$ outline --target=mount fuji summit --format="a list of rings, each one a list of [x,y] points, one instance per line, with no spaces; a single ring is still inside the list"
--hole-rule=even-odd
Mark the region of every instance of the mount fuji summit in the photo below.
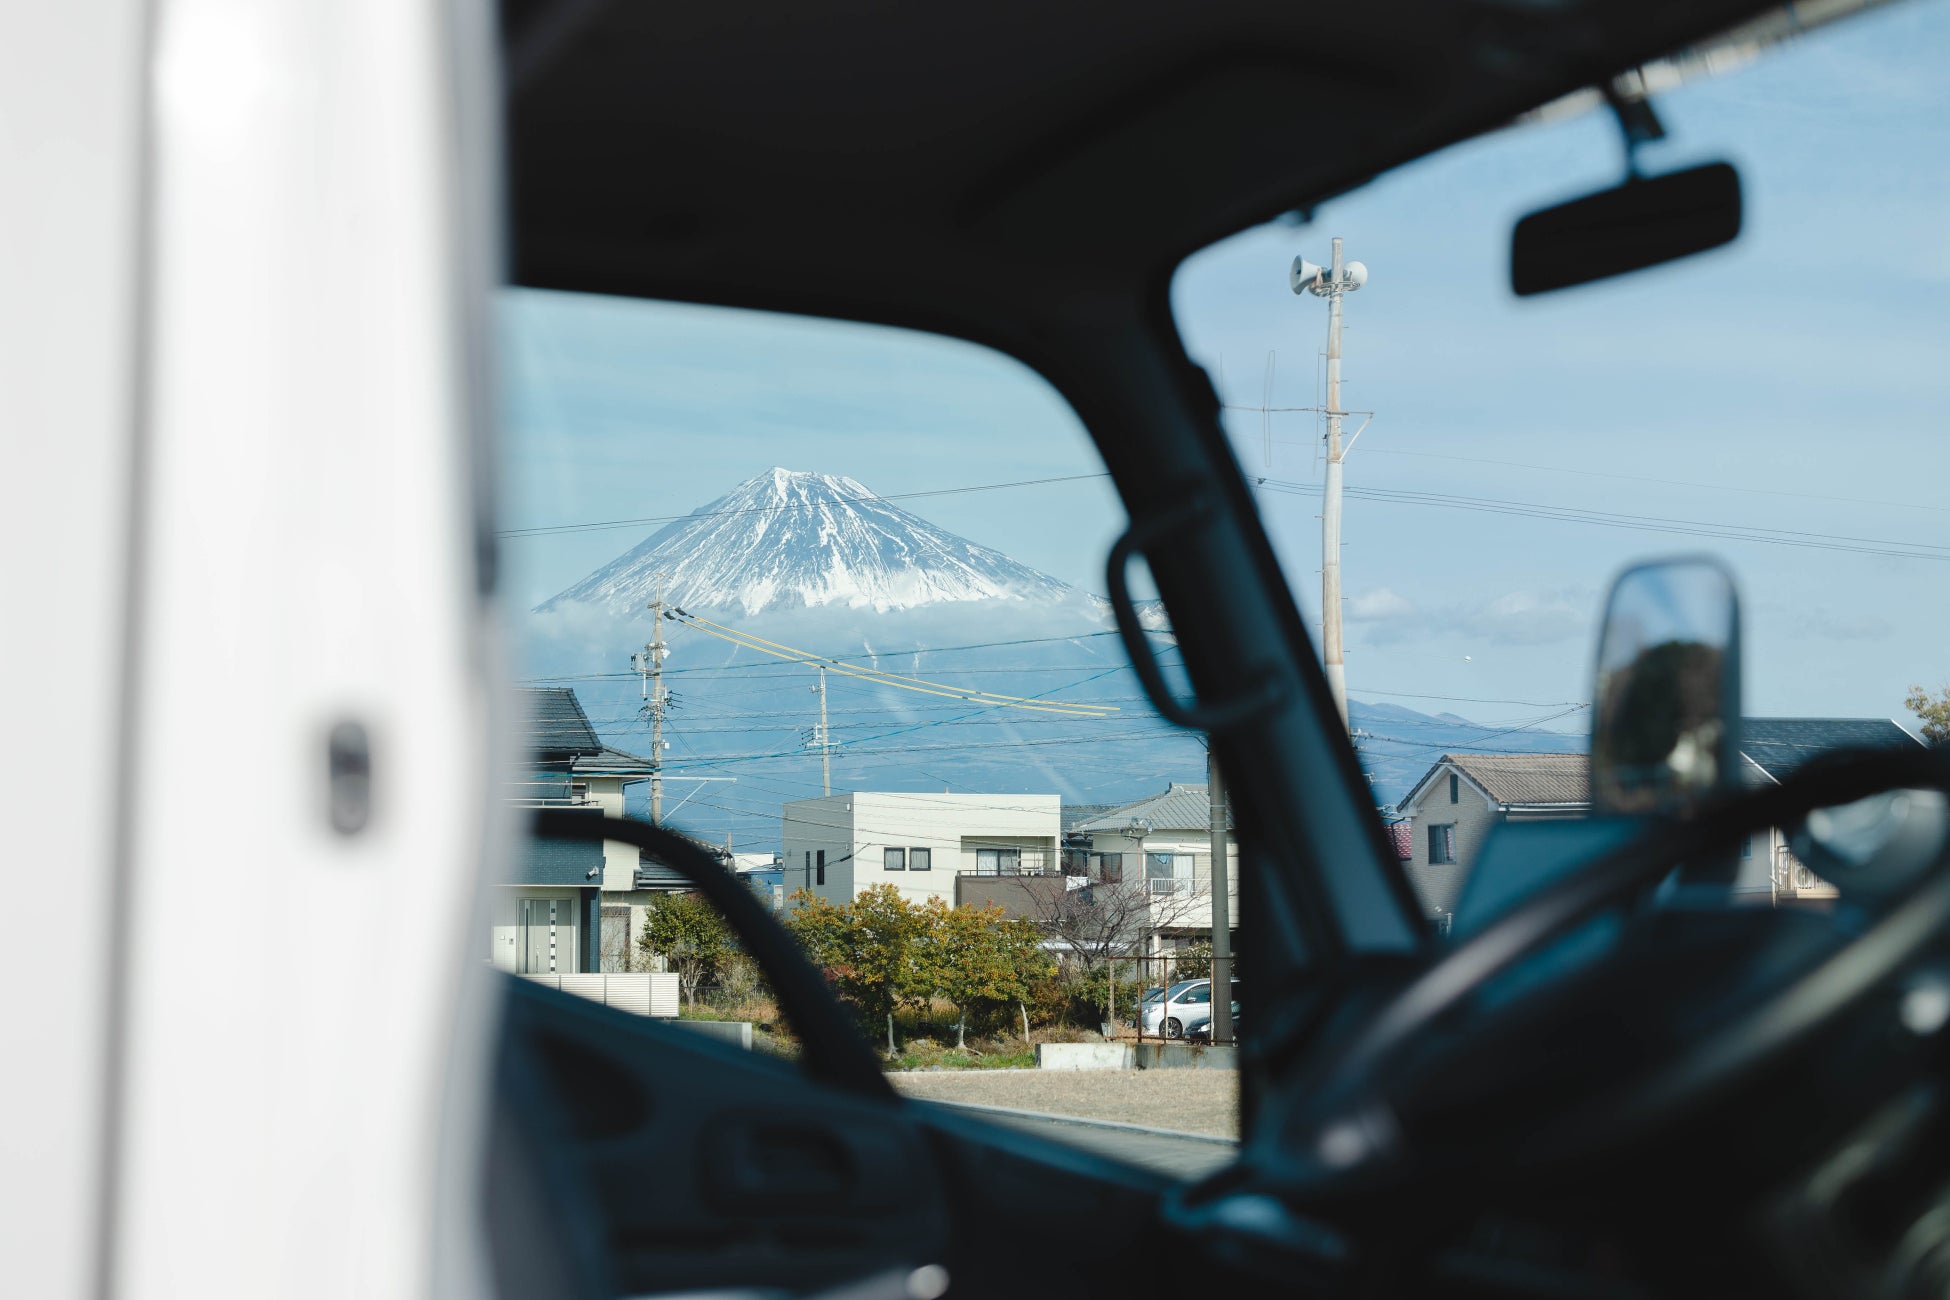
[[[671,524],[537,608],[540,613],[576,603],[593,606],[621,616],[640,611],[655,594],[658,574],[665,576],[665,597],[677,605],[750,614],[827,607],[885,612],[938,604],[997,600],[1026,604],[1062,603],[1082,595],[1067,584],[941,528],[885,500],[852,478],[774,468],[737,485],[731,492]]]

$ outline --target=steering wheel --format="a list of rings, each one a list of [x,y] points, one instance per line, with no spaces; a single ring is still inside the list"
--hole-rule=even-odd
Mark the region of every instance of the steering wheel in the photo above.
[[[1229,1228],[1318,1260],[1347,1246],[1323,1239],[1321,1224],[1291,1215],[1292,1206],[1333,1219],[1333,1209],[1410,1185],[1427,1170],[1430,1146],[1404,1122],[1397,1099],[1421,1083],[1456,1072],[1428,1066],[1426,1043],[1440,1037],[1454,1063],[1494,1077],[1501,1063],[1481,1058],[1522,1013],[1528,998],[1482,998],[1498,976],[1571,940],[1576,927],[1645,894],[1679,864],[1726,853],[1747,833],[1796,824],[1815,811],[1899,789],[1950,791],[1950,755],[1919,749],[1842,753],[1805,766],[1778,785],[1725,798],[1683,821],[1651,823],[1625,844],[1534,894],[1423,969],[1333,1047],[1320,1072],[1270,1090],[1238,1165],[1173,1194],[1167,1216],[1186,1228]],[[1627,1078],[1552,1099],[1505,1132],[1476,1134],[1477,1168],[1500,1162],[1510,1171],[1555,1167],[1653,1132],[1856,1008],[1950,931],[1950,858],[1940,841],[1928,866],[1822,926],[1823,942],[1798,948],[1798,960],[1705,1016],[1690,1016],[1684,1036],[1653,1060],[1636,1060]],[[1607,978],[1610,955],[1582,974],[1588,981]]]

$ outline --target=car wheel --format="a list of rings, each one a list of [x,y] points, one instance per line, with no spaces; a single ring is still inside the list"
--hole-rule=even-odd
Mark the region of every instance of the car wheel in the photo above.
[[[1161,1029],[1162,1038],[1171,1039],[1178,1039],[1182,1036],[1183,1030],[1181,1022],[1175,1018],[1167,1018],[1162,1022]]]

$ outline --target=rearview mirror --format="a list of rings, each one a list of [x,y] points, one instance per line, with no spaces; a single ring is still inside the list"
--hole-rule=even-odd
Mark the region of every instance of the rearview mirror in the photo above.
[[[1600,814],[1683,816],[1713,793],[1736,785],[1740,718],[1740,650],[1738,598],[1731,574],[1716,561],[1703,557],[1642,564],[1621,574],[1612,588],[1600,637],[1595,677],[1590,765],[1593,810]]]
[[[1738,173],[1723,161],[1651,178],[1632,177],[1617,187],[1530,214],[1519,221],[1513,233],[1511,264],[1512,289],[1519,297],[1548,292],[1657,265],[1726,244],[1738,235],[1742,222],[1742,199]]]

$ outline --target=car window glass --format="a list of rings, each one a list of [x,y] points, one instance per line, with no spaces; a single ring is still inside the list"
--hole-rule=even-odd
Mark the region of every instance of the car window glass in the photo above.
[[[1251,229],[1193,255],[1177,272],[1170,297],[1182,339],[1219,389],[1226,431],[1318,649],[1323,647],[1330,396],[1338,401],[1341,459],[1339,613],[1349,730],[1395,853],[1431,922],[1446,928],[1485,838],[1523,822],[1583,817],[1595,632],[1606,583],[1633,560],[1704,549],[1730,564],[1744,596],[1745,695],[1741,781],[1766,785],[1822,751],[1849,745],[1915,746],[1925,725],[1946,728],[1950,603],[1922,598],[1947,572],[1941,428],[1950,327],[1950,170],[1950,84],[1940,74],[1950,6],[1932,3],[1881,7],[1687,79],[1654,97],[1667,136],[1638,152],[1648,173],[1731,158],[1744,181],[1746,229],[1732,245],[1681,262],[1555,294],[1516,300],[1509,289],[1509,232],[1524,213],[1620,181],[1619,131],[1607,113],[1557,110],[1413,163],[1296,218]],[[1835,893],[1775,829],[1742,850],[1734,902],[1820,904]],[[1329,358],[1332,294],[1295,260],[1329,266],[1338,237],[1345,274],[1338,362]]]
[[[739,877],[798,937],[906,1090],[920,1096],[1126,1122],[1153,1122],[1167,1093],[1175,1128],[1232,1134],[1236,1087],[1223,1071],[1189,1084],[1136,1070],[1081,1075],[1036,1064],[1136,1059],[1144,993],[1210,970],[1211,814],[1203,739],[1162,723],[1138,689],[1103,597],[1103,561],[1126,518],[1078,418],[1045,380],[997,352],[933,335],[837,321],[642,300],[510,289],[499,304],[505,419],[501,512],[507,618],[519,671],[524,755],[507,788],[512,803],[647,818],[674,829]],[[602,851],[530,844],[499,891],[489,957],[507,971],[580,988],[583,976],[678,977],[657,1014],[754,1023],[757,1047],[796,1052],[761,978],[669,865],[616,844]],[[1177,661],[1167,619],[1148,614],[1159,658]],[[1234,925],[1239,924],[1237,845],[1228,844]]]

